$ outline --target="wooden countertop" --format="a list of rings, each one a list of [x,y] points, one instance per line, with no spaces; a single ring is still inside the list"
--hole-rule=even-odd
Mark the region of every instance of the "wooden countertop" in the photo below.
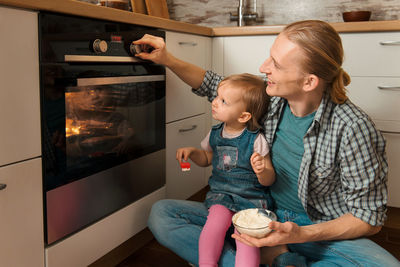
[[[32,10],[40,10],[56,12],[87,17],[147,26],[168,30],[207,36],[234,36],[257,35],[278,34],[284,27],[284,25],[258,26],[232,27],[217,27],[213,28],[195,25],[187,23],[140,14],[132,12],[99,6],[89,3],[72,0],[0,0],[0,5],[4,5]],[[393,31],[400,31],[400,19],[393,21],[378,21],[356,22],[339,22],[330,24],[339,32],[370,32]]]
[[[120,22],[160,28],[167,30],[197,34],[199,35],[212,36],[212,29],[208,27],[200,26],[182,22],[150,16],[132,12],[106,7],[94,5],[89,3],[72,0],[0,0],[0,5],[12,6],[32,10],[40,10],[56,12],[73,15]]]
[[[355,22],[344,22],[330,23],[337,31],[341,33],[350,32],[373,32],[396,31],[400,31],[400,20],[393,21],[377,21]],[[277,34],[281,32],[286,25],[273,25],[271,26],[257,26],[235,27],[217,27],[213,28],[213,36],[235,36],[256,35]]]

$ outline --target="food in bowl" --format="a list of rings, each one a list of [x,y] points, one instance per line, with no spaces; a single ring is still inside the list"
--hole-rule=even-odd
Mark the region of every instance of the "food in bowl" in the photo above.
[[[232,218],[232,222],[235,228],[238,232],[242,234],[246,234],[253,237],[260,238],[264,237],[272,231],[269,227],[269,223],[277,219],[276,215],[272,212],[268,210],[264,213],[259,212],[259,209],[255,208],[251,209],[246,209],[238,212],[234,214]]]

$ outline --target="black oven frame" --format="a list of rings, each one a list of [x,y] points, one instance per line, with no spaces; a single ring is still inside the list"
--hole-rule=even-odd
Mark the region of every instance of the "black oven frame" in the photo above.
[[[47,245],[51,245],[67,237],[117,211],[164,186],[165,182],[165,68],[159,65],[144,61],[132,56],[129,49],[129,45],[132,41],[140,38],[146,33],[165,38],[165,32],[152,28],[115,22],[84,18],[47,12],[40,12],[39,17],[39,28],[40,74],[42,130],[43,193],[44,197],[45,231],[45,241]],[[112,77],[127,78],[129,71],[133,79],[146,76],[150,79],[158,79],[163,76],[163,80],[156,83],[162,83],[162,89],[158,88],[158,108],[164,112],[157,113],[156,121],[162,126],[158,131],[158,147],[149,151],[142,151],[132,160],[119,162],[114,167],[98,171],[87,176],[54,186],[49,186],[47,181],[48,157],[48,139],[46,126],[45,95],[47,69],[52,66],[69,69],[68,74],[57,80],[57,85],[63,87],[78,86],[78,79],[87,81],[91,79],[112,79]],[[86,68],[91,70],[96,66],[111,69],[109,73],[100,77],[87,72],[84,77],[74,76],[72,69]],[[100,55],[93,50],[92,42],[97,39],[106,40],[111,49]],[[68,45],[60,45],[59,51],[52,51],[49,43],[48,36],[58,43],[66,42]],[[135,66],[141,70],[136,73],[131,69]],[[116,35],[121,42],[112,42]]]

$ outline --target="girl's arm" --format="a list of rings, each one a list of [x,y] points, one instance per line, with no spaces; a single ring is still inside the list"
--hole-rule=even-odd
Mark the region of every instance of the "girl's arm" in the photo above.
[[[212,152],[210,152],[192,147],[182,147],[184,148],[179,148],[176,153],[176,158],[181,164],[182,159],[186,161],[190,158],[195,164],[202,167],[206,167],[210,165],[212,160]]]
[[[270,157],[269,153],[263,157],[259,153],[255,152],[251,156],[250,160],[252,167],[258,178],[259,183],[265,186],[269,186],[273,184],[275,181],[275,173]]]

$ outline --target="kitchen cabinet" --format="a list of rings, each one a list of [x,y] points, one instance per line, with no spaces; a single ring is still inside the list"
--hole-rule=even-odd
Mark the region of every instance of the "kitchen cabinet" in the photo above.
[[[211,126],[210,115],[210,105],[206,98],[202,98],[192,93],[191,88],[182,81],[171,71],[167,68],[166,77],[166,184],[166,194],[167,198],[186,199],[204,187],[207,183],[207,179],[209,175],[209,168],[198,167],[193,162],[191,165],[191,170],[187,172],[182,171],[176,159],[176,152],[177,148],[188,146],[200,147],[200,143],[207,133]],[[166,32],[166,39],[167,49],[175,56],[180,59],[207,69],[211,69],[211,38],[187,34],[172,32]]]
[[[200,143],[204,138],[207,132],[205,128],[205,114],[192,117],[167,124],[166,129],[166,137],[168,141],[166,150],[170,152],[166,158],[166,163],[167,169],[166,173],[167,177],[167,198],[186,199],[205,186],[205,167],[200,167],[193,163],[191,164],[190,171],[182,171],[178,161],[176,160],[175,153],[176,150],[181,147],[193,146],[198,147]]]
[[[400,77],[400,32],[379,32],[377,33],[342,33],[341,35],[345,53],[345,60],[343,66],[344,69],[354,77],[358,76],[365,77],[375,76],[382,77]],[[393,42],[397,41],[397,45]]]
[[[191,87],[178,78],[171,70],[167,69],[166,74],[166,85],[167,89],[166,94],[166,123],[205,113],[207,106],[207,100],[192,93]],[[206,69],[210,68],[211,62],[211,38],[187,34],[172,32],[166,32],[166,43],[168,51],[178,58]]]
[[[0,238],[0,252],[1,266],[23,267],[28,266],[44,266],[43,213],[42,182],[41,155],[39,80],[38,45],[38,34],[37,13],[4,7],[0,7],[0,34],[2,38],[0,53],[0,79],[1,83],[0,98],[0,123],[1,127],[0,140]]]
[[[5,166],[0,168],[0,186],[7,186],[0,191],[0,212],[1,216],[0,223],[0,250],[1,266],[25,267],[26,266],[44,266],[43,214],[42,185],[42,178],[41,159],[38,158]]]
[[[2,38],[0,53],[0,81],[1,85],[0,96],[0,121],[1,125],[0,140],[0,166],[35,157],[40,156],[41,152],[40,121],[39,74],[38,49],[38,32],[37,13],[14,9],[10,8],[0,7],[0,34]]]
[[[223,54],[220,60],[222,66],[215,67],[220,74],[221,69],[224,76],[241,73],[248,73],[265,76],[259,72],[259,68],[262,64],[269,56],[269,51],[277,35],[265,35],[263,36],[244,36],[222,37],[215,40],[213,50],[218,51]],[[223,49],[220,49],[222,45]]]
[[[352,80],[347,89],[350,100],[362,108],[372,119],[376,125],[382,132],[386,140],[386,148],[389,167],[388,178],[388,205],[394,207],[400,207],[400,195],[397,193],[400,188],[400,113],[399,104],[400,106],[400,32],[385,33],[355,33],[341,34],[345,53],[345,59],[343,67],[349,74]]]

